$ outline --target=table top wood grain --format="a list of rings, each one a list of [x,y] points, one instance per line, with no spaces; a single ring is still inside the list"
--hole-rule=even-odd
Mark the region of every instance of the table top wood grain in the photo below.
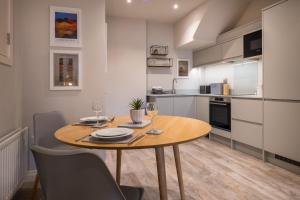
[[[173,145],[188,142],[199,138],[208,134],[211,130],[211,126],[206,122],[195,119],[183,117],[173,116],[162,116],[158,115],[155,119],[152,125],[150,125],[144,128],[134,129],[136,133],[141,134],[146,134],[143,138],[134,142],[130,144],[102,144],[89,142],[85,142],[81,140],[78,141],[78,139],[91,134],[95,129],[87,126],[78,126],[68,125],[56,131],[55,134],[56,139],[66,144],[84,148],[99,149],[134,149],[153,148]],[[130,121],[130,118],[127,116],[122,116],[120,117],[116,117],[114,121],[107,126],[111,128]],[[159,135],[150,135],[144,133],[153,128],[163,130],[163,133]]]

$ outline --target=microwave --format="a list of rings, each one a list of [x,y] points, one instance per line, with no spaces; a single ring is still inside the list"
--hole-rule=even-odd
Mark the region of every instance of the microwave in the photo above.
[[[223,95],[223,83],[213,83],[211,84],[210,85],[210,90],[211,94],[216,95]]]
[[[243,39],[244,47],[244,58],[247,58],[262,55],[262,30],[258,30],[260,31],[257,31],[244,35]]]

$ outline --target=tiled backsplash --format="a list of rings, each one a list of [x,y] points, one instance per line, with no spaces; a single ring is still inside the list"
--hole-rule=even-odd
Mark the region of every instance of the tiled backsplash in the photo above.
[[[262,72],[261,61],[245,61],[243,62],[231,63],[217,64],[213,66],[212,65],[205,67],[202,71],[200,81],[201,79],[201,84],[206,84],[208,85],[212,83],[218,83],[223,82],[224,79],[227,79],[231,89],[231,94],[254,94],[257,92],[257,88],[262,86],[262,80],[261,76]]]

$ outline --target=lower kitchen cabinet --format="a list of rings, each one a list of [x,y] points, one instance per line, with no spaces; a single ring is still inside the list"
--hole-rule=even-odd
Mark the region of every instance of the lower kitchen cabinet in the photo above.
[[[196,97],[196,118],[198,119],[209,123],[209,97]]]
[[[158,107],[159,113],[159,115],[173,115],[173,97],[158,97],[157,99],[156,97],[156,102]]]
[[[173,115],[177,116],[188,117],[195,118],[196,114],[196,107],[195,98],[194,96],[190,96],[188,97],[174,97],[173,100]]]
[[[160,115],[170,115],[187,117],[196,118],[196,106],[195,97],[193,96],[184,96],[180,97],[155,97],[156,101]]]
[[[283,156],[296,161],[300,162],[300,128],[299,124],[300,114],[300,103],[296,102],[282,101],[270,101],[264,101],[264,147],[266,151]]]
[[[233,119],[231,123],[231,135],[233,140],[236,141],[252,146],[257,148],[262,149],[263,141],[262,143],[263,133],[263,126],[260,124],[256,124],[242,121],[236,120]]]
[[[238,99],[232,98],[231,101],[231,105],[232,113],[231,115],[233,119],[237,119],[251,122],[262,123],[263,121],[263,102],[262,100],[250,99]]]

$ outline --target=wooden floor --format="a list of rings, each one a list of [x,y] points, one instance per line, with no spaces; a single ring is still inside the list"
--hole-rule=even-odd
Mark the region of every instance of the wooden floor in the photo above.
[[[197,141],[180,145],[183,175],[186,197],[191,200],[223,200],[221,199],[239,200],[243,199],[264,200],[272,199],[277,200],[300,200],[300,176],[297,175],[268,163],[263,163],[262,161],[251,156],[231,149],[223,145],[203,138]],[[151,149],[147,150],[131,150],[123,152],[122,163],[122,171],[121,184],[136,186],[141,186],[145,188],[144,200],[155,200],[159,199],[158,185],[154,150]],[[169,199],[174,200],[180,199],[176,173],[175,163],[172,148],[165,148],[166,158],[167,182]],[[113,174],[115,174],[115,163],[116,155],[114,151],[107,154],[107,163]]]
[[[233,150],[221,144],[203,138],[191,143],[180,145],[180,149],[185,190],[186,196],[188,200],[220,200],[224,199],[229,200],[261,200],[300,200],[300,176],[297,175],[268,163],[264,163],[260,160],[246,154]],[[154,150],[150,149],[148,150],[134,150],[124,151],[122,159],[122,171],[121,184],[125,185],[140,186],[145,188],[144,200],[159,200],[158,184],[156,171],[155,156]],[[166,165],[168,190],[169,200],[176,200],[180,199],[173,153],[172,148],[165,148],[166,158]],[[116,153],[112,151],[108,151],[107,156],[107,163],[114,176],[115,174],[115,165]],[[29,196],[20,192],[15,200],[27,200]],[[26,189],[27,192],[31,190]]]

